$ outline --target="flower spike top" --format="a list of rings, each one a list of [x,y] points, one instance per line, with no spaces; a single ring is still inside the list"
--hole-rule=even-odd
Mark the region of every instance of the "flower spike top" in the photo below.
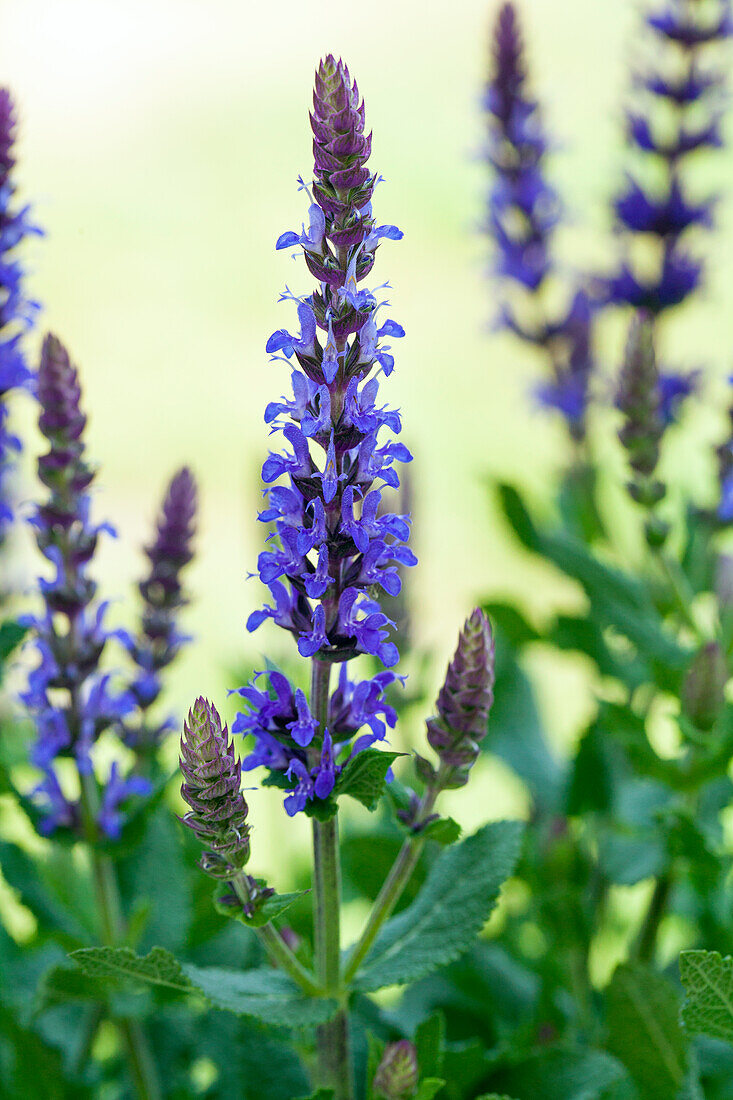
[[[113,690],[110,676],[100,671],[99,662],[110,634],[104,628],[105,605],[95,602],[96,584],[87,572],[101,531],[110,528],[91,524],[89,489],[95,475],[86,460],[83,435],[87,420],[80,406],[80,387],[77,373],[63,344],[50,334],[44,339],[36,389],[40,406],[39,427],[50,449],[38,459],[39,478],[49,492],[46,501],[38,506],[33,522],[39,549],[55,569],[53,579],[39,581],[46,609],[42,615],[25,620],[33,628],[39,663],[29,675],[28,686],[22,697],[35,723],[36,737],[30,759],[45,775],[34,794],[41,816],[39,827],[46,834],[62,826],[94,840],[89,822],[113,840],[118,836],[124,819],[120,807],[129,797],[145,794],[149,785],[136,776],[123,777],[114,763],[98,799],[92,759],[93,746],[104,730],[117,727],[135,704],[130,694]],[[95,797],[83,795],[84,805],[64,794],[56,766],[58,758],[73,758],[84,790],[94,787]]]
[[[188,602],[182,586],[181,573],[193,557],[192,543],[194,534],[197,503],[196,482],[190,470],[185,466],[175,474],[168,485],[157,521],[155,539],[145,552],[150,564],[149,573],[139,585],[143,606],[141,625],[137,637],[125,636],[125,644],[140,671],[130,687],[143,719],[138,726],[126,730],[126,740],[140,752],[149,753],[172,727],[171,720],[150,724],[146,714],[159,697],[162,687],[161,673],[175,659],[187,638],[177,628],[178,615]]]
[[[300,656],[342,664],[358,654],[371,654],[387,668],[396,665],[398,652],[388,633],[392,624],[374,597],[379,589],[395,596],[400,589],[399,567],[413,565],[416,559],[407,546],[409,519],[383,509],[383,491],[400,487],[396,464],[412,459],[405,445],[383,435],[401,431],[399,413],[379,403],[379,376],[392,374],[394,361],[389,340],[405,335],[397,321],[379,315],[386,304],[362,283],[372,268],[380,240],[399,240],[402,234],[394,225],[376,225],[371,202],[378,178],[367,169],[372,137],[365,132],[365,106],[346,66],[329,54],[317,69],[311,119],[315,175],[310,189],[303,184],[311,199],[308,227],[280,235],[276,248],[299,248],[318,287],[311,294],[296,299],[299,334],[278,330],[267,340],[267,351],[291,368],[291,395],[267,405],[265,421],[286,440],[285,452],[272,452],[262,466],[268,504],[259,518],[275,530],[257,564],[260,578],[270,591],[273,602],[249,616],[248,629],[253,630],[269,617],[295,637]],[[233,728],[254,734],[259,742],[244,766],[265,763],[292,784],[287,806],[290,813],[329,796],[342,765],[343,729],[313,728],[301,693],[270,674],[268,690],[241,689],[251,711],[238,719]],[[343,697],[359,698],[363,723],[379,712],[384,681],[377,677],[369,689],[342,679]]]
[[[436,704],[437,715],[427,721],[428,741],[439,758],[441,767],[438,776],[443,776],[438,784],[442,789],[463,786],[467,782],[470,770],[479,754],[479,743],[486,737],[488,717],[493,701],[495,654],[494,640],[488,618],[480,608],[476,608],[463,627],[454,656],[448,667]]]
[[[644,171],[629,172],[625,188],[616,200],[615,210],[620,228],[625,231],[627,242],[638,237],[655,242],[657,258],[655,273],[650,277],[639,276],[627,257],[614,277],[607,284],[607,296],[612,302],[630,305],[656,315],[683,302],[700,285],[703,263],[688,250],[687,233],[696,227],[709,228],[712,224],[713,201],[709,198],[702,201],[692,198],[683,175],[685,164],[694,152],[722,146],[721,132],[723,77],[721,70],[709,67],[708,58],[712,47],[733,34],[733,22],[729,0],[713,0],[713,4],[703,4],[696,0],[668,0],[666,6],[648,15],[646,22],[654,37],[657,55],[664,60],[659,68],[635,74],[634,108],[627,113],[627,136],[641,170],[646,165],[663,174],[662,187],[655,191],[643,184]],[[664,102],[674,122],[671,131],[658,125],[656,105]]]
[[[16,206],[12,174],[15,163],[13,152],[16,122],[13,99],[7,89],[0,87],[0,542],[5,535],[7,525],[13,516],[3,484],[12,452],[18,450],[19,442],[8,430],[7,395],[13,390],[27,387],[32,376],[22,351],[22,337],[33,322],[38,306],[27,298],[23,288],[23,268],[16,256],[16,249],[28,235],[40,232],[31,222],[29,208]]]
[[[495,246],[494,271],[503,289],[498,322],[540,350],[548,361],[552,378],[536,389],[540,403],[561,413],[573,438],[583,439],[593,354],[591,334],[592,314],[590,299],[581,287],[564,287],[568,304],[557,318],[548,316],[540,296],[549,280],[558,276],[551,252],[553,235],[560,217],[560,200],[546,177],[547,142],[538,101],[529,94],[524,49],[516,7],[508,2],[500,8],[493,31],[491,73],[484,99],[487,128],[487,157],[493,176],[488,202],[486,231]]]

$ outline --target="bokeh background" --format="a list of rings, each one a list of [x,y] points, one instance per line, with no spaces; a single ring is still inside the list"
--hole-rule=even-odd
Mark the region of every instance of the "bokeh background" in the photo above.
[[[311,169],[308,116],[313,70],[324,51],[343,55],[359,82],[374,135],[372,166],[386,177],[377,194],[377,216],[404,229],[404,241],[381,248],[374,277],[391,282],[392,315],[407,328],[384,396],[404,411],[404,438],[413,451],[414,545],[421,562],[410,581],[415,645],[431,654],[430,679],[436,686],[461,621],[478,596],[520,592],[535,610],[559,598],[555,576],[529,565],[503,534],[490,505],[487,477],[511,477],[541,497],[567,456],[563,429],[534,408],[530,393],[540,365],[509,336],[491,331],[496,297],[487,276],[489,248],[479,232],[486,188],[480,94],[487,75],[489,31],[499,0],[373,0],[369,4],[327,0],[4,0],[0,5],[0,77],[17,96],[20,118],[17,183],[48,235],[28,247],[32,292],[43,304],[41,327],[59,333],[81,368],[89,420],[89,450],[99,466],[96,516],[112,518],[121,536],[102,549],[98,573],[120,621],[131,617],[126,601],[142,568],[140,553],[165,481],[180,463],[191,463],[200,482],[202,507],[197,560],[188,577],[193,600],[186,622],[195,639],[171,676],[168,701],[180,711],[200,692],[215,697],[231,716],[225,693],[241,671],[261,666],[263,650],[281,657],[288,641],[276,631],[247,635],[244,622],[264,596],[257,580],[247,581],[261,546],[259,469],[269,443],[262,410],[289,385],[285,367],[269,364],[263,348],[269,333],[294,321],[293,306],[276,302],[286,283],[298,293],[310,287],[305,267],[273,247],[282,230],[299,227],[307,208],[295,178]],[[638,51],[639,10],[633,0],[521,0],[533,80],[556,144],[550,171],[569,208],[557,251],[566,265],[602,270],[614,260],[609,203],[623,169],[622,113],[630,61]],[[723,202],[705,290],[662,337],[677,365],[706,365],[714,411],[691,413],[691,430],[674,441],[679,481],[706,476],[706,447],[721,426],[722,387],[733,349],[733,221]],[[572,737],[590,692],[584,668],[538,656],[535,674],[553,738]],[[466,825],[521,804],[521,794],[498,763],[486,764],[485,780],[458,813]],[[285,823],[278,795],[254,793],[258,863],[273,866]],[[19,496],[33,498],[33,410],[28,400],[16,402],[17,421],[29,441]],[[731,154],[718,154],[699,170],[723,191],[733,169]],[[29,542],[20,537],[14,568],[29,581],[39,564]],[[621,330],[610,324],[601,359],[609,375],[621,350]]]

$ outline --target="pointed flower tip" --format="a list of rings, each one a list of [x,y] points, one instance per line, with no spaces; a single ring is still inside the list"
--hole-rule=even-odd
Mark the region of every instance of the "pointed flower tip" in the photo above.
[[[375,1095],[383,1100],[404,1100],[415,1095],[418,1086],[419,1070],[416,1047],[407,1039],[387,1044],[373,1081],[373,1088]]]
[[[476,608],[466,621],[460,634],[457,647],[436,702],[436,716],[428,720],[428,741],[449,773],[448,786],[462,786],[467,781],[469,772],[479,753],[479,744],[486,736],[489,713],[493,702],[493,691],[495,676],[495,643],[488,618],[481,608]]]

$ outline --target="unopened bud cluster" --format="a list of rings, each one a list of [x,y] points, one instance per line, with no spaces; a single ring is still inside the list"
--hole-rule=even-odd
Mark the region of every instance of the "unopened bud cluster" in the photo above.
[[[454,656],[448,667],[444,683],[439,693],[436,705],[437,714],[427,721],[428,741],[440,759],[440,788],[452,788],[463,786],[480,751],[479,745],[486,735],[488,718],[493,699],[495,652],[494,641],[488,617],[477,607],[463,626]]]

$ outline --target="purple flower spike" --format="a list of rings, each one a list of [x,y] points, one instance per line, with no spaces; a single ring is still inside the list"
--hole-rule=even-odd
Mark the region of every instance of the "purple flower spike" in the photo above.
[[[493,180],[488,199],[486,230],[495,247],[493,267],[502,291],[499,306],[499,324],[542,350],[549,363],[552,380],[537,387],[540,404],[561,413],[573,438],[583,439],[593,360],[591,330],[593,315],[587,293],[571,288],[567,296],[571,305],[565,306],[555,321],[548,317],[538,294],[557,273],[552,258],[552,240],[560,215],[560,200],[547,180],[545,163],[548,146],[538,101],[529,94],[522,38],[516,8],[511,2],[501,6],[493,31],[491,74],[484,98],[487,127],[487,158],[492,170]],[[534,317],[531,324],[523,317]]]
[[[655,316],[680,304],[695,291],[701,280],[702,263],[688,254],[684,236],[691,227],[711,227],[714,200],[692,201],[683,173],[687,159],[698,150],[722,147],[721,104],[724,87],[723,70],[710,68],[707,60],[715,45],[731,35],[733,28],[729,0],[715,0],[710,4],[668,1],[666,8],[647,17],[647,25],[654,33],[655,56],[661,57],[658,70],[634,73],[634,108],[627,116],[627,138],[637,160],[649,160],[651,171],[638,174],[640,178],[655,176],[663,180],[657,191],[646,188],[633,173],[628,175],[625,188],[615,201],[616,218],[628,241],[640,235],[654,236],[662,243],[661,260],[656,271],[642,279],[633,269],[629,258],[624,258],[617,274],[606,280],[603,289],[607,301],[643,309]],[[657,105],[663,100],[672,106],[677,123],[670,138],[666,127],[658,124]]]
[[[125,636],[125,643],[140,672],[129,687],[139,707],[138,725],[126,728],[126,741],[140,752],[150,752],[173,727],[170,719],[160,723],[150,723],[146,713],[159,697],[162,687],[161,673],[176,657],[187,639],[178,629],[178,616],[188,602],[182,587],[181,573],[191,560],[197,504],[196,482],[190,470],[184,466],[172,479],[166,491],[156,526],[156,539],[145,551],[150,563],[150,572],[138,586],[143,599],[143,609],[140,629],[136,637]]]
[[[33,630],[39,661],[28,677],[27,687],[21,696],[34,722],[36,735],[30,759],[45,772],[45,778],[33,793],[41,815],[39,830],[46,834],[63,827],[94,841],[96,837],[89,834],[89,814],[63,794],[53,765],[62,756],[73,760],[80,776],[93,775],[92,749],[99,736],[108,728],[119,728],[136,704],[131,692],[115,690],[109,676],[100,670],[100,660],[110,635],[104,625],[106,605],[95,600],[96,584],[88,573],[100,532],[109,528],[91,524],[89,489],[95,475],[86,461],[83,434],[87,420],[80,406],[80,387],[77,372],[60,340],[50,334],[44,340],[37,378],[37,394],[40,406],[39,426],[49,448],[38,460],[39,478],[48,491],[47,499],[37,507],[32,523],[39,548],[52,567],[53,577],[39,581],[45,605],[42,613],[25,621]],[[117,839],[125,818],[120,804],[148,790],[142,779],[122,776],[116,763],[102,788],[97,827],[111,839]]]
[[[440,785],[444,788],[460,787],[466,783],[471,769],[479,753],[479,744],[487,734],[487,721],[493,701],[494,669],[494,642],[489,621],[483,611],[477,608],[465,623],[453,659],[448,667],[444,683],[439,693],[436,705],[437,715],[427,721],[428,741],[439,757],[442,775]]]
[[[38,307],[26,297],[23,287],[24,270],[16,255],[16,250],[26,237],[40,231],[31,223],[29,207],[17,207],[14,201],[15,190],[11,177],[15,162],[13,151],[16,124],[14,103],[8,90],[0,87],[0,543],[4,539],[12,511],[4,485],[13,455],[21,446],[16,437],[9,431],[7,397],[13,390],[27,388],[32,377],[22,349],[22,336],[32,326]]]

